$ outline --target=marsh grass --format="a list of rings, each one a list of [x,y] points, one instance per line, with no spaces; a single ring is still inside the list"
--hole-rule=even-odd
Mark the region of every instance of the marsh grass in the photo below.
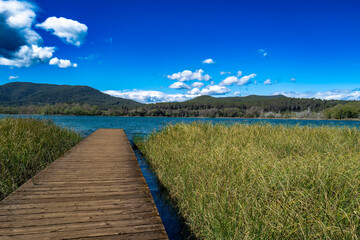
[[[9,118],[0,119],[0,200],[8,195],[50,163],[55,160],[63,154],[83,138],[76,132],[61,128],[49,121],[44,121],[31,119]]]
[[[162,184],[166,187],[171,197],[177,204],[181,213],[196,236],[203,239],[358,239],[360,235],[360,131],[356,129],[327,127],[312,127],[235,124],[231,126],[197,123],[171,125],[141,141],[137,139],[137,145],[147,158]]]

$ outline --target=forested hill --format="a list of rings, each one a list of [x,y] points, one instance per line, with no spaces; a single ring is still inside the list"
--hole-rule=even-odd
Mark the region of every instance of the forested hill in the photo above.
[[[142,104],[135,101],[111,96],[87,86],[77,86],[29,83],[23,82],[16,82],[0,85],[0,114],[32,114],[55,115],[126,116],[154,116],[177,117],[233,117],[256,118],[333,118],[337,119],[352,118],[360,118],[360,101],[354,101],[330,100],[312,99],[304,99],[292,98],[281,95],[269,96],[263,96],[253,95],[242,97],[223,97],[217,98],[209,96],[200,96],[190,100],[182,102],[173,102],[150,104]]]
[[[135,101],[111,96],[103,93],[100,91],[87,86],[53,85],[55,84],[40,84],[25,82],[12,82],[4,85],[0,85],[0,106],[16,106],[39,105],[45,105],[47,104],[52,105],[62,103],[66,103],[70,104],[73,103],[93,105],[101,107],[124,106],[130,107],[135,106],[141,106],[142,104]]]

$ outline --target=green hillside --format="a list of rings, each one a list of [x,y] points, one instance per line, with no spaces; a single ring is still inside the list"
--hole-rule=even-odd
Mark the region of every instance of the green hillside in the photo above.
[[[131,100],[110,96],[88,86],[77,86],[29,83],[25,82],[14,82],[0,86],[0,114],[31,114],[54,115],[67,115],[112,116],[154,116],[177,117],[230,117],[253,118],[315,118],[319,119],[330,118],[338,119],[351,118],[360,118],[360,111],[359,102],[355,101],[308,99],[292,98],[281,95],[267,96],[251,95],[243,97],[222,97],[200,96],[190,100],[182,102],[169,102],[150,104],[144,104]]]
[[[100,91],[87,86],[53,85],[55,84],[40,84],[25,82],[15,82],[6,84],[0,86],[0,106],[15,106],[38,105],[45,105],[47,104],[52,105],[62,103],[67,103],[69,104],[74,103],[94,105],[101,107],[122,106],[132,107],[135,106],[141,106],[142,104],[135,101],[111,96],[103,93]]]

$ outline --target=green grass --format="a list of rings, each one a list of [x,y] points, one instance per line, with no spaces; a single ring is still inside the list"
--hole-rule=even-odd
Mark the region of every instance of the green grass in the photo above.
[[[184,217],[194,234],[201,239],[359,239],[360,232],[360,131],[355,129],[327,127],[299,127],[237,124],[231,126],[193,123],[169,126],[143,140],[138,140],[137,144],[149,161],[160,181],[168,191],[171,198],[177,203],[180,212]]]
[[[7,196],[42,169],[62,155],[83,138],[78,133],[57,126],[51,122],[31,119],[8,118],[0,119],[0,200]]]

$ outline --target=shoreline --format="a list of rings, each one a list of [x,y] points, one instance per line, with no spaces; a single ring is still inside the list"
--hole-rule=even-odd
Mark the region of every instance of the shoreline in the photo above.
[[[4,114],[0,113],[0,116],[62,116],[83,117],[126,117],[147,118],[182,118],[187,119],[191,118],[202,119],[234,119],[255,120],[308,120],[317,121],[315,120],[322,121],[360,121],[360,119],[353,118],[343,119],[328,119],[308,118],[253,118],[233,117],[182,117],[177,117],[157,116],[116,116],[96,115],[59,115],[52,115],[32,114]]]

